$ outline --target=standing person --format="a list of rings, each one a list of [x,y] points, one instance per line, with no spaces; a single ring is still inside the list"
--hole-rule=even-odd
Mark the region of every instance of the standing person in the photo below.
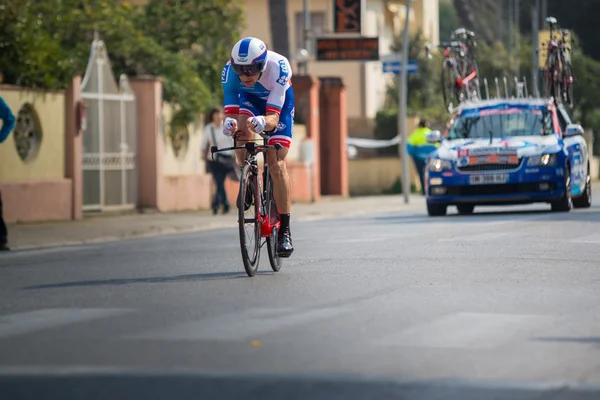
[[[269,50],[263,41],[254,37],[247,37],[238,41],[232,49],[231,58],[222,70],[222,81],[226,117],[223,132],[226,136],[233,136],[239,140],[250,140],[254,133],[269,135],[268,145],[281,144],[282,150],[267,149],[266,159],[274,185],[274,199],[279,213],[280,223],[277,251],[279,257],[290,257],[294,249],[290,232],[291,184],[285,161],[292,139],[294,112],[294,94],[291,82],[292,72],[288,59],[282,55]],[[242,166],[246,157],[246,149],[236,150],[238,164]],[[240,199],[238,207],[250,208],[247,199]]]
[[[207,116],[207,123],[204,129],[204,134],[201,145],[201,152],[202,158],[206,163],[208,172],[210,172],[216,185],[216,192],[212,202],[212,206],[213,214],[217,214],[222,205],[224,215],[230,211],[230,206],[225,189],[225,182],[227,175],[233,171],[235,167],[235,161],[233,151],[215,153],[214,162],[208,155],[211,146],[216,146],[220,148],[233,146],[233,140],[221,134],[223,127],[223,111],[219,108],[212,108]]]
[[[419,176],[421,187],[421,193],[425,196],[424,172],[425,172],[427,158],[431,152],[435,150],[437,146],[431,144],[427,142],[427,134],[431,132],[428,121],[424,119],[421,119],[417,129],[411,133],[407,140],[407,150],[413,161]]]
[[[9,107],[5,102],[1,96],[0,99],[0,118],[3,123],[2,127],[0,130],[0,143],[4,142],[14,127],[15,122],[15,118]],[[10,250],[8,243],[8,234],[6,225],[3,218],[3,209],[1,193],[0,191],[0,251]],[[0,72],[0,85],[2,82],[2,75]]]

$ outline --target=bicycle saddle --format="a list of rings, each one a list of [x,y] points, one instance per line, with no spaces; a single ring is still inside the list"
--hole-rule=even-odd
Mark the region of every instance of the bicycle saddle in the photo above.
[[[557,22],[556,18],[552,17],[548,17],[544,20],[549,24],[552,25],[556,25],[557,23]]]

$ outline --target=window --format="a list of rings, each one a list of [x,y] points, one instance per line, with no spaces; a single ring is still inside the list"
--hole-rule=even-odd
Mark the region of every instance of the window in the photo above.
[[[571,124],[571,120],[567,112],[561,107],[563,106],[558,106],[557,109],[558,118],[560,127],[561,127],[561,131],[564,133],[568,124]]]
[[[468,138],[472,139],[479,138],[500,138],[520,136],[539,135],[548,135],[552,133],[552,114],[549,112],[544,112],[537,110],[533,111],[514,109],[508,109],[506,110],[499,110],[492,113],[483,113],[475,112],[470,114],[462,115],[456,118],[449,131],[449,135],[451,139]]]
[[[310,21],[311,31],[309,34],[311,39],[309,48],[307,49],[311,55],[315,55],[315,42],[314,38],[323,34],[325,29],[325,12],[310,12]],[[296,51],[299,49],[304,48],[304,12],[298,12],[295,16],[295,25]]]

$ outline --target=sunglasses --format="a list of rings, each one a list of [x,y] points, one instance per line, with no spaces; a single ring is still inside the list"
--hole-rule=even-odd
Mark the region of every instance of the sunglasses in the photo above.
[[[231,64],[234,71],[237,75],[253,76],[261,72],[261,68],[260,65],[255,64],[251,65],[241,65]]]

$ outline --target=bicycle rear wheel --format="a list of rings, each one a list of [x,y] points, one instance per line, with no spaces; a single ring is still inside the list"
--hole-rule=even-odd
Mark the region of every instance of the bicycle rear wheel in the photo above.
[[[257,178],[250,165],[245,165],[242,171],[242,175],[240,181],[240,194],[238,208],[238,212],[239,234],[242,258],[245,270],[248,276],[253,277],[256,273],[258,268],[260,253],[260,247],[261,235],[259,217],[260,200],[258,197],[258,185]],[[251,200],[250,207],[246,210],[246,200]]]
[[[269,219],[269,223],[273,226],[271,234],[267,239],[267,247],[269,260],[271,267],[274,272],[278,272],[282,266],[282,260],[278,255],[277,251],[278,233],[278,227],[276,225],[279,220],[279,215],[273,195],[273,182],[271,177],[266,171],[265,184],[265,190],[266,214]]]

